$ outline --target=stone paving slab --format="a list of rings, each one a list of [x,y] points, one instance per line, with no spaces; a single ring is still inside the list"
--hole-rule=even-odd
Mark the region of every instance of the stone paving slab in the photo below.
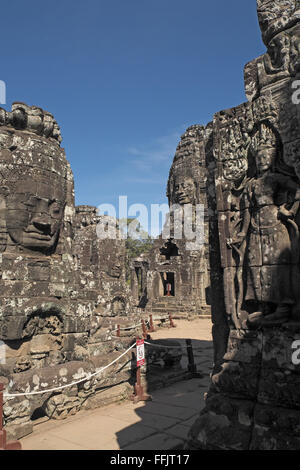
[[[182,447],[183,440],[169,435],[169,434],[160,433],[143,440],[131,445],[124,447],[124,450],[155,450],[159,451],[160,450],[168,450]]]
[[[182,423],[175,426],[174,426],[170,429],[167,432],[168,435],[175,437],[184,441],[187,439],[188,433],[191,427],[183,425]]]
[[[180,396],[176,397],[170,397],[161,399],[161,403],[171,405],[176,408],[177,411],[180,406],[181,408],[185,407],[186,403],[186,396]],[[193,411],[194,413],[200,410],[201,397],[199,392],[198,392],[194,394],[189,394],[192,396],[189,396],[190,404],[189,409]]]
[[[140,417],[141,416],[146,413],[152,414],[154,415],[170,417],[174,417],[174,406],[169,406],[171,405],[161,402],[154,401],[147,403],[147,406],[136,411]],[[194,415],[194,411],[188,407],[182,407],[176,406],[176,418],[180,421],[183,419],[187,419]],[[148,421],[149,417],[144,416],[143,420]]]
[[[194,415],[193,417],[188,420],[182,422],[181,424],[188,427],[189,428],[191,428],[194,423],[198,417],[198,415]]]
[[[34,443],[26,443],[26,438],[21,440],[23,450],[82,450],[88,450],[84,445],[75,444],[72,440],[68,440],[63,438],[58,439],[56,435],[52,436],[50,432],[46,434],[36,435],[34,437]]]

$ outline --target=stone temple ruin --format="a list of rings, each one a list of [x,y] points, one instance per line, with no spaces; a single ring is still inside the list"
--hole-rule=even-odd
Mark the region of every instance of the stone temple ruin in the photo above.
[[[300,449],[300,391],[300,366],[292,359],[294,342],[300,339],[300,261],[299,257],[300,197],[300,112],[299,104],[300,56],[300,0],[257,0],[258,18],[267,52],[245,66],[245,88],[248,101],[234,108],[218,112],[207,126],[194,125],[187,130],[178,146],[170,172],[167,193],[170,205],[204,204],[204,243],[200,251],[187,250],[186,239],[178,240],[171,236],[176,222],[169,217],[171,232],[169,239],[158,238],[149,254],[134,261],[132,265],[132,290],[125,283],[125,247],[121,240],[100,240],[95,233],[100,219],[94,207],[74,205],[73,175],[62,148],[59,128],[52,115],[38,108],[15,102],[10,113],[0,108],[0,261],[0,340],[5,343],[6,361],[0,367],[1,380],[16,393],[37,390],[43,382],[48,388],[64,385],[96,371],[124,351],[136,334],[128,329],[118,338],[114,334],[116,324],[135,324],[145,311],[160,316],[171,310],[182,319],[211,312],[215,353],[210,388],[206,397],[206,405],[190,430],[186,449],[219,450]],[[91,408],[110,400],[112,393],[127,396],[130,366],[115,374],[116,368],[54,395],[50,393],[7,400],[4,409],[6,429],[19,438],[32,430],[32,416],[41,410],[49,416],[59,419],[82,408]],[[114,222],[106,218],[107,226]]]
[[[0,167],[1,189],[1,220],[0,339],[5,345],[5,362],[0,365],[0,380],[13,385],[7,389],[15,394],[40,390],[40,384],[49,389],[70,383],[98,370],[107,364],[107,357],[112,360],[120,355],[134,337],[135,331],[122,331],[122,337],[116,337],[114,331],[117,324],[137,324],[137,319],[130,309],[130,297],[125,281],[125,240],[100,240],[96,233],[96,226],[100,219],[94,207],[82,206],[75,208],[74,199],[73,176],[63,150],[60,146],[61,138],[59,128],[52,115],[36,107],[30,107],[21,103],[14,103],[11,112],[0,109]],[[33,417],[41,412],[53,418],[62,418],[83,408],[93,407],[110,400],[114,395],[125,396],[128,392],[130,372],[130,366],[116,374],[116,365],[111,370],[56,394],[52,393],[11,398],[5,402],[4,411],[6,429],[12,436],[19,437],[31,431]],[[108,386],[113,388],[107,392]]]
[[[163,234],[156,240],[150,253],[132,261],[132,292],[137,306],[152,314],[154,318],[164,318],[170,311],[174,318],[189,318],[203,314],[210,314],[210,285],[209,262],[207,198],[206,196],[207,172],[205,157],[205,143],[209,138],[210,130],[200,126],[192,126],[185,132],[178,146],[170,172],[167,188],[167,193],[170,209],[175,204],[184,209],[189,203],[195,208],[196,204],[202,204],[206,210],[204,215],[205,221],[204,234],[205,242],[200,249],[188,250],[187,245],[188,241],[184,235],[184,230],[182,230],[182,238],[172,238],[174,227],[174,220],[168,220],[170,233],[169,239]]]

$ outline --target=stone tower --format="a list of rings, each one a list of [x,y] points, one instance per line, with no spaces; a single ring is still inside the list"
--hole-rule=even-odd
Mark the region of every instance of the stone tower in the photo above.
[[[97,371],[116,357],[116,350],[125,350],[133,339],[134,330],[124,332],[120,339],[114,334],[117,324],[136,323],[128,315],[128,289],[125,284],[124,241],[98,240],[96,229],[99,218],[95,209],[86,206],[75,209],[74,201],[73,176],[62,147],[59,127],[51,114],[35,106],[30,107],[22,103],[14,103],[10,113],[0,108],[0,334],[1,348],[0,373],[1,381],[6,384],[6,393],[4,406],[5,428],[11,437],[18,438],[32,431],[32,418],[41,413],[58,419],[74,413],[83,407],[98,406],[110,399],[118,398],[130,391],[127,381],[132,373],[128,367],[117,373],[115,367],[102,374],[96,374],[93,380],[78,381]],[[109,399],[105,393],[98,396],[97,391],[121,383]],[[63,388],[75,381],[75,386]]]
[[[149,254],[143,256],[133,262],[132,276],[133,292],[138,305],[159,318],[171,313],[176,318],[185,318],[205,314],[210,314],[210,285],[208,235],[207,185],[208,181],[207,174],[206,149],[209,145],[211,134],[211,125],[205,127],[196,125],[188,128],[182,137],[178,145],[170,171],[167,186],[167,194],[170,210],[163,232],[155,242]],[[186,208],[190,206],[192,212],[195,213],[197,205],[203,205],[203,218],[200,225],[203,230],[203,243],[194,248],[189,246],[189,240],[186,236],[183,222]],[[180,212],[180,220],[177,220],[173,209],[176,206]],[[176,236],[176,224],[180,224],[180,234]]]

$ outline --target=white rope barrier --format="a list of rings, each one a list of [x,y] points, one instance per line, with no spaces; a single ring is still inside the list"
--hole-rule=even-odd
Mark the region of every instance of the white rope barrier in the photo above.
[[[35,395],[49,393],[67,388],[89,380],[93,377],[99,374],[105,370],[110,367],[118,361],[132,349],[136,346],[136,343],[132,344],[127,350],[109,364],[105,366],[99,370],[93,373],[88,374],[87,376],[83,378],[66,385],[59,386],[54,388],[37,391],[30,392],[14,393],[3,393],[4,397],[12,398],[16,397],[25,396]],[[182,348],[181,343],[177,346],[171,346],[144,341],[145,344],[151,346],[162,348],[173,349],[177,349]]]
[[[89,380],[111,366],[115,363],[125,355],[132,349],[136,346],[136,343],[135,343],[131,346],[123,353],[117,358],[109,364],[98,371],[94,372],[96,373],[89,374],[85,377],[79,380],[72,382],[72,383],[60,386],[50,389],[46,389],[41,391],[37,391],[12,394],[3,392],[4,397],[15,398],[13,397],[25,396],[41,394],[48,393],[67,388],[85,381]]]

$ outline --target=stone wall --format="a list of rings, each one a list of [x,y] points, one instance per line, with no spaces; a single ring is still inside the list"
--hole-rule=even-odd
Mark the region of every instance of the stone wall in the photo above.
[[[194,449],[274,450],[299,448],[299,367],[292,363],[293,342],[299,339],[300,323],[299,209],[300,193],[299,150],[299,106],[293,102],[294,82],[300,75],[300,27],[299,4],[296,0],[257,0],[258,16],[267,53],[245,66],[245,85],[248,102],[234,108],[216,113],[213,125],[213,152],[215,160],[215,206],[218,222],[212,229],[219,241],[220,261],[224,292],[224,302],[219,304],[221,313],[215,325],[223,324],[226,317],[230,328],[226,352],[212,376],[212,383],[206,399],[206,406],[191,429],[187,446]]]

